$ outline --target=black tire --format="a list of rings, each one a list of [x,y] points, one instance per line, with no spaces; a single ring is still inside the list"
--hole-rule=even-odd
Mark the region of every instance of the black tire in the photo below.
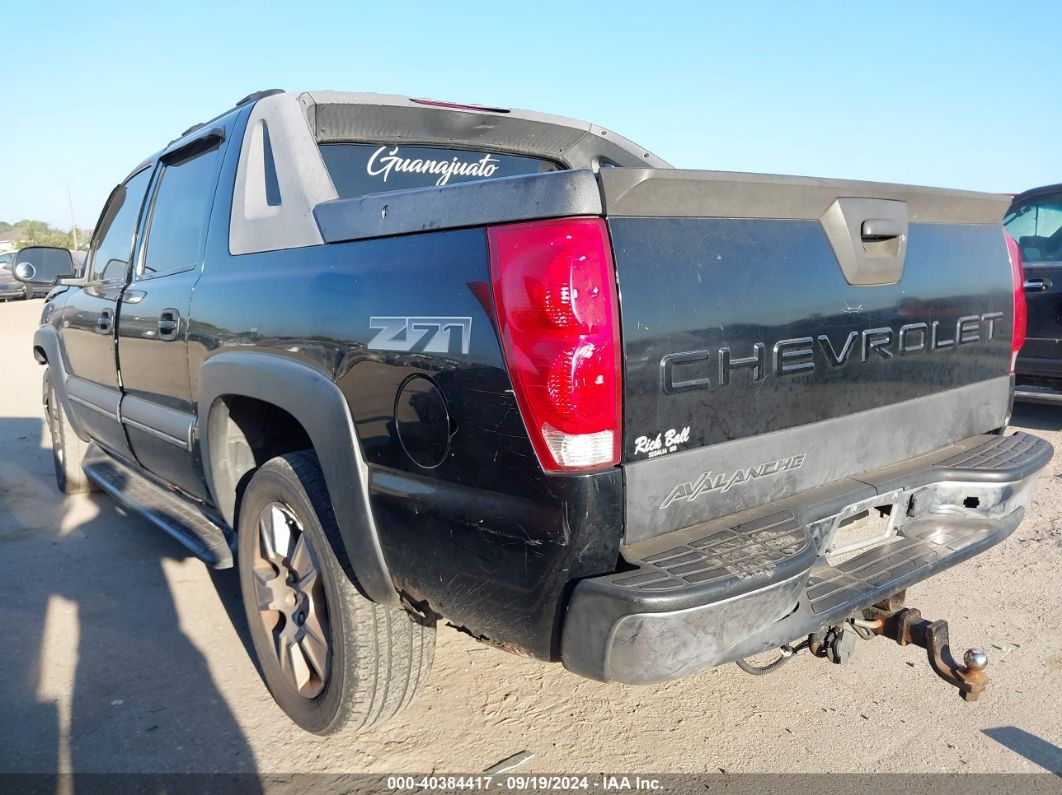
[[[303,729],[322,736],[344,729],[358,730],[388,719],[407,706],[429,675],[434,657],[435,627],[401,609],[381,606],[363,597],[348,577],[332,548],[342,544],[326,487],[315,453],[308,451],[275,457],[259,468],[251,478],[241,499],[238,523],[237,566],[250,633],[265,683],[279,706]],[[304,611],[287,618],[280,612],[259,610],[259,598],[264,591],[263,576],[276,583],[285,570],[292,575],[286,583],[302,583],[296,565],[296,539],[304,535],[311,548],[319,579],[323,582],[324,616],[328,669],[317,694],[304,694],[298,690],[298,682],[282,670],[277,638],[289,620],[292,633],[311,625]],[[259,528],[259,518],[279,505],[295,523],[286,553],[271,552],[286,559],[291,569],[263,562],[263,543]],[[297,600],[286,604],[311,604],[300,589]],[[311,658],[300,651],[301,658],[308,663]],[[276,619],[272,630],[266,625]]]
[[[78,437],[74,431],[58,397],[48,371],[45,370],[45,387],[46,401],[44,406],[51,438],[53,463],[57,485],[60,491],[68,495],[92,492],[99,490],[87,477],[81,467],[89,444]]]

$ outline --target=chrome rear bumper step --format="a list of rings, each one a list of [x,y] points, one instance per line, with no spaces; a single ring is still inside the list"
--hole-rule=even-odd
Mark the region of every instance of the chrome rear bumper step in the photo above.
[[[861,554],[835,566],[819,565],[812,569],[805,590],[805,595],[812,614],[833,616],[879,600],[906,587],[910,583],[924,579],[939,570],[956,564],[1002,540],[1016,527],[1021,518],[1020,509],[1009,514],[1006,521],[987,524],[983,521],[960,519],[923,520],[905,525],[900,534]]]
[[[825,628],[913,584],[973,556],[1007,537],[1021,523],[1035,477],[1054,453],[1047,441],[1017,432],[1010,436],[980,435],[906,462],[837,482],[751,510],[627,546],[622,552],[631,569],[577,582],[562,627],[561,658],[567,668],[589,678],[633,684],[663,681],[771,649]],[[877,510],[890,514],[887,532],[860,542],[844,558],[829,551],[852,516]]]

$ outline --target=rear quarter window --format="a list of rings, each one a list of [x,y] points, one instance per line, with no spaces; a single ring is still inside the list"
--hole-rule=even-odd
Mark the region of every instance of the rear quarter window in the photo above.
[[[525,175],[559,170],[559,166],[550,161],[539,158],[473,150],[415,146],[354,143],[320,144],[320,152],[340,198],[354,198],[366,195],[406,189],[439,186],[495,178]]]

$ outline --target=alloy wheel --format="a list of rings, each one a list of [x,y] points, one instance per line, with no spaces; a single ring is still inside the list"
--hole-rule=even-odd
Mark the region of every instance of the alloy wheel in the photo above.
[[[309,537],[290,508],[278,502],[270,502],[259,512],[252,576],[258,613],[280,669],[289,683],[301,696],[313,699],[322,692],[328,680],[331,660],[330,635],[324,585],[317,557]]]

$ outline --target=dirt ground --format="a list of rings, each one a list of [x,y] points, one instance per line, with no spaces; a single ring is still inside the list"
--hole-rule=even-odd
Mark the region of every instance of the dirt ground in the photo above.
[[[486,648],[452,629],[440,628],[435,672],[413,706],[389,724],[359,735],[319,739],[294,727],[272,702],[249,656],[235,573],[210,571],[168,537],[140,520],[123,515],[105,496],[63,498],[56,489],[40,404],[40,370],[29,350],[42,302],[0,304],[0,599],[0,772],[479,772],[520,751],[534,754],[519,772],[878,772],[1062,771],[1062,636],[1059,617],[1062,610],[1062,461],[1057,458],[1042,477],[1031,515],[1008,541],[967,564],[911,590],[908,603],[932,618],[948,618],[956,646],[981,645],[989,651],[993,687],[979,703],[967,704],[930,672],[921,651],[880,640],[860,644],[850,665],[836,666],[803,655],[769,678],[753,678],[730,665],[665,685],[633,688],[584,681],[561,669]],[[1013,424],[1045,436],[1062,450],[1062,409],[1021,406]]]

